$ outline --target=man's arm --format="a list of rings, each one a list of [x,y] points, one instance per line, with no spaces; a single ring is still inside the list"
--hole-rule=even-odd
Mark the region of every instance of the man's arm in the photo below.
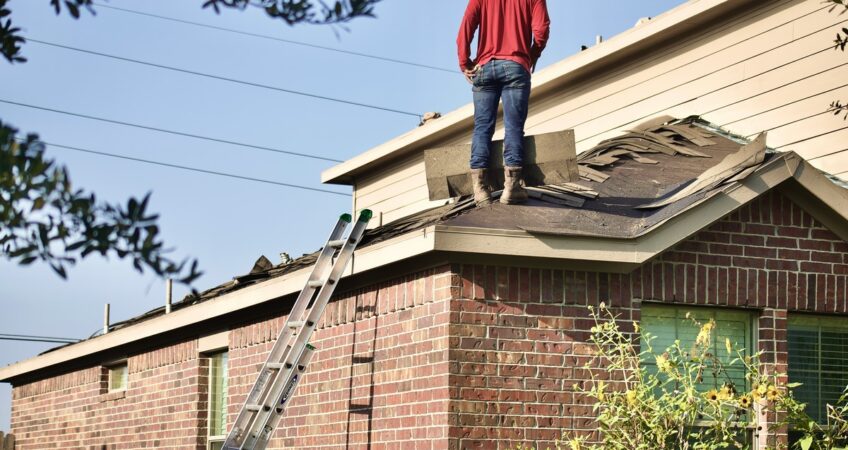
[[[546,4],[546,0],[533,0],[532,20],[533,42],[531,49],[531,69],[534,70],[537,62],[547,44],[550,30],[550,20]]]
[[[480,22],[480,16],[481,8],[479,0],[470,0],[463,18],[461,24],[457,38],[457,48],[460,70],[464,72],[473,69],[475,63],[471,60],[470,53],[470,46]]]

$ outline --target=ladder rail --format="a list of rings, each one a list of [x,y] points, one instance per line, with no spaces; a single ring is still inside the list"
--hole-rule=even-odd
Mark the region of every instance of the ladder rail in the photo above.
[[[339,219],[331,232],[326,244],[322,249],[311,271],[304,288],[300,293],[270,353],[246,399],[244,404],[235,421],[225,444],[229,444],[229,448],[241,448],[245,431],[249,430],[256,416],[255,412],[247,409],[248,405],[261,403],[266,399],[273,377],[281,371],[275,367],[269,367],[269,363],[283,361],[292,347],[288,344],[296,331],[289,326],[289,322],[300,320],[315,295],[317,288],[310,286],[311,282],[319,279],[331,263],[336,250],[332,244],[340,239],[351,220],[350,214],[343,214]]]
[[[334,291],[338,281],[345,270],[355,248],[364,232],[370,218],[370,210],[367,215],[364,211],[351,232],[350,236],[335,262],[329,276],[328,281],[320,290],[314,302],[307,319],[307,330],[298,334],[292,348],[302,352],[301,348],[306,346],[315,326],[323,313],[326,306]],[[293,375],[297,358],[291,367],[280,373],[273,383],[269,392],[269,398],[273,399],[280,398]],[[272,421],[277,422],[284,411],[284,404],[283,410],[279,411],[273,409],[258,411],[255,424],[261,423],[261,427],[254,426],[254,429],[266,429]],[[260,450],[265,448],[256,446],[250,447],[244,445],[243,449],[254,450]],[[257,438],[257,444],[261,442]]]
[[[342,215],[320,253],[304,286],[297,299],[244,404],[223,446],[224,450],[264,450],[278,425],[315,350],[308,342],[353,254],[364,233],[372,214],[370,210],[363,210],[347,238],[341,238],[351,221],[349,213]]]
[[[272,383],[268,393],[268,399],[277,399],[281,397],[296,368],[297,360],[301,358],[300,354],[306,346],[319,319],[335,290],[339,280],[347,267],[347,264],[360,240],[371,217],[371,211],[365,210],[361,214],[337,258],[324,285],[318,293],[308,315],[303,329],[298,333],[292,346],[292,353],[295,353],[295,358],[286,362],[286,367]],[[252,446],[245,445],[241,448],[249,450],[259,450],[264,448],[257,445],[262,443],[258,435],[259,430],[266,430],[271,422],[277,423],[285,408],[281,411],[271,408],[261,410],[257,412],[250,439],[257,443]]]

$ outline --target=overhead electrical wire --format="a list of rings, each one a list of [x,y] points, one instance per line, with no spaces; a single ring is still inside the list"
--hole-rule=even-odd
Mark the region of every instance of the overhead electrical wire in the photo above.
[[[56,337],[38,336],[26,335],[10,334],[6,334],[0,333],[0,340],[19,341],[39,342],[56,343],[75,343],[80,341],[79,339],[65,338]]]
[[[246,176],[210,170],[158,161],[150,160],[94,150],[44,141],[40,141],[45,145],[60,148],[96,155],[118,159],[126,160],[148,164],[213,175],[255,182],[323,193],[349,197],[352,195],[347,193],[312,187]]]
[[[117,60],[186,74],[238,84],[317,99],[354,106],[420,118],[422,114],[385,107],[342,99],[317,94],[247,81],[191,70],[114,55],[31,38],[27,38],[27,42],[39,44],[63,49]]]
[[[95,6],[126,13],[179,23],[252,37],[275,41],[312,48],[382,61],[410,66],[455,74],[459,74],[459,71],[430,65],[365,53],[346,50],[299,41],[281,38],[273,36],[249,32],[192,21],[130,9],[103,4],[98,2]]]
[[[76,117],[97,121],[142,129],[208,141],[227,144],[271,152],[332,162],[344,162],[340,160],[327,157],[310,154],[294,152],[275,148],[262,146],[217,138],[173,130],[166,129],[111,119],[40,106],[12,101],[0,98],[0,103],[2,103]]]

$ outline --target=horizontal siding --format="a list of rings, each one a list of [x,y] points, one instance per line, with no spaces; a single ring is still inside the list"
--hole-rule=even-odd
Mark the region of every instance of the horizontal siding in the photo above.
[[[767,20],[734,27],[716,40],[712,32],[698,40],[702,45],[694,47],[690,44],[668,55],[665,61],[648,68],[639,65],[636,69],[619,74],[604,87],[575,96],[545,101],[557,105],[529,119],[528,133],[534,134],[569,128],[575,129],[578,151],[585,151],[601,140],[615,136],[625,129],[649,118],[664,114],[676,116],[700,115],[738,134],[752,135],[764,130],[770,130],[768,144],[773,147],[796,151],[809,159],[842,147],[844,135],[835,131],[843,125],[840,119],[824,113],[829,103],[835,98],[845,98],[848,63],[832,47],[833,33],[843,19],[815,2],[794,2],[789,8],[785,3],[771,10]],[[832,167],[842,167],[838,160],[848,155],[830,157]],[[742,39],[736,45],[726,45],[729,38]],[[724,48],[715,51],[716,44]]]
[[[665,114],[680,117],[699,115],[739,135],[752,135],[765,130],[769,131],[768,145],[783,150],[794,150],[825,171],[848,176],[848,152],[839,152],[848,140],[848,122],[824,112],[832,100],[848,98],[848,64],[843,53],[832,50],[834,34],[844,25],[844,17],[828,12],[828,7],[819,2],[808,0],[786,0],[764,4],[755,10],[718,24],[617,67],[608,67],[598,74],[591,74],[565,85],[560,91],[532,100],[526,130],[530,135],[571,129],[575,130],[578,152],[587,150],[601,140],[616,136],[624,130],[650,118]],[[383,213],[384,223],[441,203],[428,201],[422,155],[418,153],[403,163],[356,184],[357,207],[370,206]],[[470,135],[451,139],[445,146],[470,141]],[[494,137],[502,139],[503,131],[500,123]]]
[[[444,204],[444,201],[429,202],[429,195],[424,168],[423,152],[413,157],[396,163],[384,169],[380,169],[380,174],[357,180],[354,193],[356,209],[370,208],[378,219],[371,222],[370,227],[373,228],[413,213]]]

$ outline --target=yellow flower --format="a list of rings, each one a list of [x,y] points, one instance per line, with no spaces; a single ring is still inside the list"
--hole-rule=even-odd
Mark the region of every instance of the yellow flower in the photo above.
[[[576,438],[569,440],[569,443],[571,450],[581,450],[581,441]]]
[[[716,389],[712,389],[708,391],[704,394],[705,398],[710,401],[718,401],[719,399],[719,393]]]
[[[666,354],[662,354],[664,355],[659,355],[655,357],[657,366],[660,371],[667,372],[671,370],[671,364],[668,360]]]
[[[750,408],[752,404],[752,400],[751,396],[747,395],[744,395],[739,398],[739,406],[745,409]]]
[[[725,385],[719,390],[717,396],[719,401],[720,400],[727,400],[732,399],[733,395],[733,393],[730,387]]]
[[[726,338],[725,341],[725,346],[728,354],[731,354],[732,352],[732,347],[731,342],[729,338]]]
[[[779,391],[774,387],[775,386],[769,385],[766,392],[766,396],[767,400],[771,401],[775,401],[779,396]]]
[[[636,404],[637,398],[637,392],[634,390],[628,390],[626,393],[626,398],[628,405],[633,406]]]
[[[696,339],[696,345],[704,346],[705,345],[709,345],[710,341],[711,333],[712,329],[714,326],[714,322],[710,321],[702,326],[700,331]]]

